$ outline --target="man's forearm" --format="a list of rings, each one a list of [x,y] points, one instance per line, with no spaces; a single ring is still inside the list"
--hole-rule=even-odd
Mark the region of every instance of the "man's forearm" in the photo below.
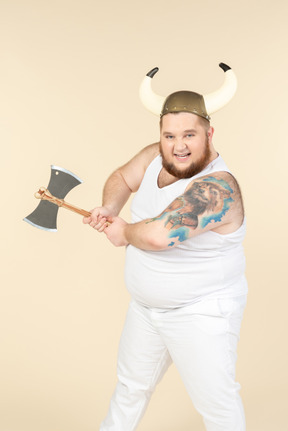
[[[129,224],[119,217],[111,217],[111,223],[107,226],[106,226],[104,231],[107,237],[114,246],[126,246],[130,244],[140,249],[155,251],[166,249],[170,246],[170,242],[167,236],[167,231],[159,221],[150,222],[153,220],[146,220],[133,224]]]
[[[131,191],[119,170],[112,173],[106,182],[103,191],[102,201],[102,205],[111,211],[111,216],[117,216],[127,201],[131,194]]]
[[[124,228],[124,235],[127,242],[132,245],[138,248],[145,250],[149,250],[156,251],[163,250],[169,248],[169,243],[171,242],[168,237],[168,233],[167,229],[163,228],[163,223],[154,220],[152,224],[150,219],[133,224],[127,224]]]

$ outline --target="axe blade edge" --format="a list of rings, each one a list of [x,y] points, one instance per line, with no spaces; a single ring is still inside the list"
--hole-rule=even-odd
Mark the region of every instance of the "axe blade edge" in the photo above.
[[[34,227],[38,228],[39,229],[51,232],[57,232],[57,229],[49,228],[38,225],[34,223],[30,220],[27,218],[25,218],[22,220],[28,223]]]
[[[51,169],[56,171],[60,171],[69,175],[73,177],[78,181],[80,182],[78,183],[83,183],[83,181],[76,175],[70,171],[66,169],[55,165],[51,165]]]

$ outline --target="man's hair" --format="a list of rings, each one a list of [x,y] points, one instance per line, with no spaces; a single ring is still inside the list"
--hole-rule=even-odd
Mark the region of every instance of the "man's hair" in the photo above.
[[[205,129],[205,130],[207,134],[209,127],[210,129],[210,122],[206,119],[202,117],[197,115],[199,121],[202,127]],[[161,116],[159,124],[160,124],[160,130],[162,127],[162,118],[165,116]],[[177,114],[181,113],[181,111],[179,112],[172,112],[173,115],[177,115]],[[192,114],[195,115],[197,114]]]

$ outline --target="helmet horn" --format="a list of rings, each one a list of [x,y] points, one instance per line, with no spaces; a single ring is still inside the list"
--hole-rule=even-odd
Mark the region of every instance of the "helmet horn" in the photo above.
[[[139,95],[142,102],[145,107],[151,112],[156,115],[160,115],[165,98],[161,96],[156,94],[152,89],[151,83],[152,79],[159,69],[157,66],[147,73],[140,86],[139,91]]]
[[[210,115],[219,110],[227,104],[233,97],[237,89],[237,79],[235,74],[231,68],[227,65],[223,63],[220,63],[219,66],[225,73],[225,79],[223,85],[216,91],[212,93],[203,96],[207,112]]]
[[[199,95],[205,103],[206,111],[208,115],[200,114],[197,109],[190,110],[185,107],[185,111],[194,113],[198,112],[199,115],[209,119],[209,116],[223,107],[231,100],[235,93],[237,88],[237,79],[235,74],[229,66],[220,62],[219,67],[225,72],[225,79],[223,84],[217,91],[203,96]],[[152,89],[151,83],[152,79],[159,69],[158,66],[149,71],[143,80],[140,86],[139,91],[140,98],[144,106],[151,112],[157,115],[166,115],[164,114],[173,111],[161,112],[166,98],[156,94]],[[177,107],[177,102],[172,110],[180,112],[182,110],[181,106]],[[194,96],[196,94],[191,92]]]

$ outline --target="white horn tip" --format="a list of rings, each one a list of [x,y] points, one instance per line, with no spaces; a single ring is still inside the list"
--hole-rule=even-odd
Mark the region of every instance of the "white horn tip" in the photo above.
[[[206,109],[208,114],[210,115],[217,111],[223,107],[232,99],[236,92],[237,88],[237,78],[234,72],[231,67],[223,63],[220,63],[219,66],[225,73],[225,79],[223,84],[218,90],[213,93],[203,96],[204,98]]]
[[[151,86],[152,79],[159,69],[157,66],[147,73],[142,82],[139,89],[139,93],[140,99],[143,104],[148,110],[154,114],[159,116],[164,102],[165,98],[154,93]]]

